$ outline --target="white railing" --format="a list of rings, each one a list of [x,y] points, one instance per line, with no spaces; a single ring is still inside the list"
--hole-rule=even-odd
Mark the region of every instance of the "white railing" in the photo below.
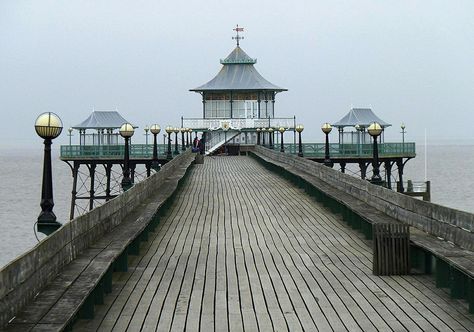
[[[210,119],[210,118],[205,119],[201,118],[183,118],[183,127],[187,127],[196,130],[218,130],[223,128],[226,126],[232,130],[240,130],[247,129],[266,128],[271,127],[276,128],[283,127],[287,130],[294,129],[295,123],[294,118],[276,118],[244,119],[214,118]]]
[[[238,131],[233,130],[229,130],[225,132],[223,131],[219,131],[213,132],[210,138],[206,143],[206,155],[213,153],[214,151],[218,149],[227,142],[231,141],[231,140],[241,133]]]

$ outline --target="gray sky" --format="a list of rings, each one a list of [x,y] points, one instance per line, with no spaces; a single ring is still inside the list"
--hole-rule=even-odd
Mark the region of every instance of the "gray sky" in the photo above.
[[[396,127],[387,131],[386,139],[399,139],[399,124],[405,121],[410,141],[422,138],[425,127],[430,140],[459,139],[473,141],[474,67],[474,1],[388,1],[245,1],[96,1],[40,1],[2,0],[0,4],[0,113],[9,120],[4,126],[0,147],[40,145],[33,128],[35,118],[40,112],[53,111],[60,115],[66,128],[85,119],[93,109],[117,109],[126,118],[143,128],[145,124],[179,125],[180,116],[199,117],[203,113],[200,95],[187,91],[211,80],[221,67],[219,61],[234,49],[233,30],[236,23],[245,28],[242,47],[250,56],[258,59],[256,69],[272,83],[290,89],[277,96],[276,116],[296,116],[305,126],[305,140],[322,141],[321,124],[327,121],[334,122],[347,113],[351,106],[370,107],[382,118]],[[65,130],[58,142],[67,143]]]

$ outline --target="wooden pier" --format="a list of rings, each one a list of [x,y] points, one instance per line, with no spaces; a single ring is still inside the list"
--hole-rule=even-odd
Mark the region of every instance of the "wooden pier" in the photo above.
[[[474,316],[469,314],[466,303],[452,299],[446,289],[436,288],[434,280],[430,275],[387,276],[379,277],[372,274],[372,243],[342,222],[342,217],[333,213],[290,182],[270,172],[251,157],[235,157],[208,157],[203,165],[195,165],[158,226],[141,245],[141,255],[129,257],[129,271],[114,273],[112,293],[104,297],[104,304],[95,306],[95,318],[91,320],[77,320],[73,330],[86,331],[180,331],[184,330],[201,331],[255,331],[284,330],[297,331],[474,331]]]

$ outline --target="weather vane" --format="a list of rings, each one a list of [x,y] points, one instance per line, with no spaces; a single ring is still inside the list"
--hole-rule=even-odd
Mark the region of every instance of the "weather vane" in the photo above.
[[[239,41],[244,38],[243,36],[239,36],[239,32],[243,32],[244,30],[244,28],[238,26],[238,24],[235,26],[237,27],[232,30],[235,31],[236,31],[236,36],[231,38],[234,40],[234,38],[237,42],[237,46],[239,46]]]

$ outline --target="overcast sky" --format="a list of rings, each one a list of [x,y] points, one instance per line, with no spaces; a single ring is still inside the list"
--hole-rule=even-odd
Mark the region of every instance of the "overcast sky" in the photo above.
[[[255,67],[270,82],[290,90],[277,95],[276,116],[295,116],[305,127],[305,140],[322,141],[321,124],[326,121],[335,122],[347,113],[351,107],[372,107],[378,116],[395,126],[386,132],[386,139],[400,139],[399,124],[405,121],[410,141],[421,138],[426,127],[429,140],[473,140],[474,117],[474,1],[413,1],[366,1],[362,0],[346,1],[216,1],[98,1],[43,1],[0,0],[0,111],[4,120],[0,147],[18,145],[24,147],[40,143],[33,128],[35,118],[41,112],[52,111],[60,115],[66,128],[83,120],[95,109],[117,109],[125,118],[143,128],[145,124],[178,125],[180,117],[201,117],[202,103],[199,95],[188,90],[205,83],[214,77],[221,67],[219,59],[227,56],[234,48],[233,29],[236,23],[245,28],[242,47],[250,56],[259,59]],[[68,142],[65,130],[57,143]]]

